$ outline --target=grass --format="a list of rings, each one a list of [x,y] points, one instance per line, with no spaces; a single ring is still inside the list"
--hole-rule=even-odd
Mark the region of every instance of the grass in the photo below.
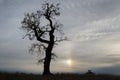
[[[76,74],[56,74],[53,76],[44,76],[36,74],[32,74],[18,73],[0,73],[0,80],[120,80],[120,76],[115,75],[117,76],[113,75],[90,75]]]

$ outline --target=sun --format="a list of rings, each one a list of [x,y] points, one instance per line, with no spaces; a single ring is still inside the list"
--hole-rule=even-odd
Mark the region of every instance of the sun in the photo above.
[[[72,61],[73,60],[69,59],[65,62],[70,66],[72,65]]]
[[[63,63],[68,66],[71,67],[73,66],[73,61],[70,57],[70,59],[64,60]]]

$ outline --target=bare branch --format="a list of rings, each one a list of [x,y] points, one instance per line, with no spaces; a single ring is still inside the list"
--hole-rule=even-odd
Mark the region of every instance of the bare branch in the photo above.
[[[39,36],[38,34],[39,34],[36,29],[34,29],[35,35],[38,41],[45,43],[47,43],[48,45],[49,41],[41,38],[41,36],[46,32],[41,32]]]
[[[45,4],[41,7],[43,7],[44,16],[46,16],[46,18],[53,18],[55,16],[59,16],[60,15],[59,8],[60,10],[59,5],[59,3],[55,5],[47,3],[46,1]]]
[[[45,58],[41,58],[43,59],[39,59],[37,63],[40,64],[44,62]]]
[[[51,59],[54,60],[55,60],[55,58],[59,57],[54,54],[56,53],[51,53]]]
[[[47,48],[45,44],[41,43],[34,43],[36,44],[32,44],[29,50],[29,53],[34,54],[32,53],[37,53],[38,56],[42,55],[40,54],[44,55],[46,48]]]
[[[27,13],[25,16],[24,20],[22,22],[22,28],[26,30],[27,30],[27,34],[23,37],[29,36],[30,41],[31,40],[35,39],[33,38],[36,37],[36,39],[40,41],[41,42],[47,43],[48,45],[49,41],[41,38],[47,33],[45,32],[50,32],[46,29],[47,30],[43,30],[44,27],[41,27],[40,29],[40,20],[42,13],[42,11],[40,15],[40,11],[37,11],[37,13],[30,13],[32,14]],[[32,32],[32,33],[31,34],[31,32]]]
[[[54,29],[53,24],[52,18],[55,16],[59,16],[60,15],[59,8],[59,4],[53,5],[54,4],[50,4],[46,2],[43,6],[43,11],[44,13],[43,14],[45,17],[50,23],[51,30],[52,29]]]

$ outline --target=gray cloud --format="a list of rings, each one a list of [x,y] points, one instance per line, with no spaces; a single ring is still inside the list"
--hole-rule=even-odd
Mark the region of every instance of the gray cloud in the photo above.
[[[119,69],[120,65],[115,65],[113,66],[112,66],[100,68],[93,69],[93,71],[97,72],[95,73],[108,74],[118,74],[116,75],[120,74],[120,67]]]
[[[109,73],[115,70],[114,73],[118,73],[119,69],[118,67],[119,65],[119,56],[116,54],[119,54],[120,50],[119,51],[120,43],[120,37],[119,33],[120,27],[119,21],[120,23],[120,11],[119,9],[120,5],[120,0],[75,0],[77,1],[69,0],[59,0],[61,1],[55,0],[48,0],[51,2],[60,2],[61,4],[61,15],[59,19],[64,25],[64,30],[70,41],[66,41],[62,43],[54,49],[55,53],[58,55],[58,59],[54,62],[53,61],[51,67],[52,71],[57,72],[61,71],[62,72],[70,72],[81,71],[89,69],[96,69],[96,71],[100,72]],[[29,12],[33,12],[39,9],[44,1],[40,0],[29,1],[27,0],[0,0],[0,52],[0,65],[1,63],[0,68],[1,70],[14,71],[12,70],[17,71],[36,72],[42,71],[42,65],[40,66],[36,65],[35,61],[36,63],[37,58],[28,54],[28,48],[32,42],[27,39],[21,39],[24,34],[19,28],[21,25],[20,21],[21,22],[24,17],[24,13]],[[71,58],[72,59],[74,63],[73,63],[72,67],[63,62]],[[106,70],[108,69],[112,69],[110,71]],[[95,67],[94,64],[98,64]]]

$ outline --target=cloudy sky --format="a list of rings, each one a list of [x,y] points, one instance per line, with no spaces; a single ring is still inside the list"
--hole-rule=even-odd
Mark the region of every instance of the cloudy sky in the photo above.
[[[59,17],[59,21],[64,25],[63,29],[66,35],[69,39],[69,41],[65,41],[59,44],[54,50],[58,56],[57,60],[52,62],[51,67],[51,71],[54,72],[79,72],[77,73],[85,72],[89,69],[92,70],[97,73],[105,73],[120,74],[120,0],[58,0],[49,0],[54,3],[58,2],[62,5],[60,5],[61,9],[61,16]],[[10,71],[15,72],[17,71],[22,72],[37,73],[41,73],[43,69],[43,65],[42,64],[40,65],[36,64],[38,57],[34,55],[29,54],[28,50],[30,46],[34,41],[30,41],[27,38],[23,39],[22,38],[25,34],[25,32],[20,29],[21,25],[21,21],[22,21],[24,17],[24,13],[31,12],[35,12],[35,11],[40,9],[41,5],[44,1],[45,0],[0,0],[0,71]]]

